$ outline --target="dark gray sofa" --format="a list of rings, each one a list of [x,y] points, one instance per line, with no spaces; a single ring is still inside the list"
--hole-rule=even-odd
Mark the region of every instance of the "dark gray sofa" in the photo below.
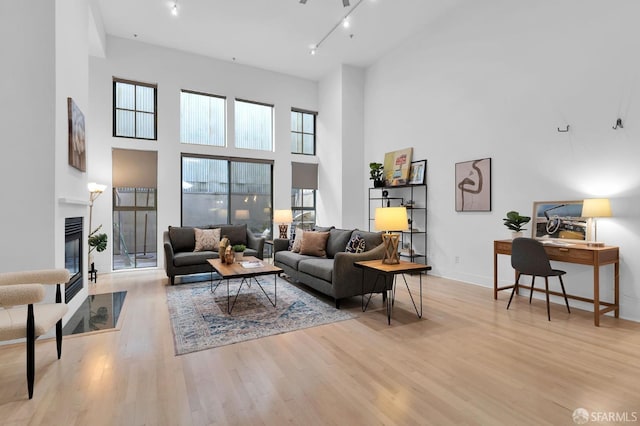
[[[274,265],[282,268],[287,275],[293,279],[317,290],[335,299],[336,308],[340,308],[340,299],[361,295],[363,291],[363,269],[354,267],[353,263],[357,261],[382,259],[384,252],[381,234],[365,231],[330,228],[326,248],[327,256],[323,258],[295,253],[289,250],[289,239],[275,239],[273,248],[274,252]],[[346,245],[357,232],[365,241],[365,251],[361,253],[351,253],[345,252]],[[371,292],[371,286],[374,281],[365,275],[365,293]]]
[[[219,257],[218,251],[202,251],[194,252],[195,244],[195,234],[194,227],[170,227],[163,234],[165,257],[165,267],[166,273],[172,286],[175,282],[175,276],[198,273],[211,272],[211,267],[206,260]],[[221,238],[226,235],[232,245],[243,244],[247,247],[244,255],[253,256],[262,260],[265,238],[255,236],[245,225],[213,225],[197,227],[203,229],[221,228]]]

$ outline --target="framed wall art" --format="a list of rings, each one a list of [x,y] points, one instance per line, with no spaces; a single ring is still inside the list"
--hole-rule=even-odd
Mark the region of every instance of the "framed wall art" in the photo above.
[[[583,200],[577,201],[537,201],[533,203],[532,226],[532,237],[539,239],[559,239],[566,240],[583,241],[587,240],[588,226],[588,218],[581,217],[583,204]]]
[[[383,168],[385,177],[386,186],[399,186],[406,185],[409,180],[410,169],[412,157],[412,148],[409,148],[387,153],[385,155]]]
[[[481,159],[457,163],[455,165],[455,208],[457,212],[473,211],[477,212],[484,211],[491,211],[491,158]]]
[[[85,129],[85,119],[83,114],[74,102],[72,98],[68,98],[68,124],[69,132],[68,157],[69,165],[83,172],[86,172],[86,152]]]
[[[419,161],[415,161],[411,163],[410,173],[409,178],[409,184],[413,184],[418,185],[424,184],[425,180],[426,168],[426,160]]]

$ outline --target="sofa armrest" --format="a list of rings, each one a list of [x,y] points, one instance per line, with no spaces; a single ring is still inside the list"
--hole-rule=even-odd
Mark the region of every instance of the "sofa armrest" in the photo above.
[[[283,251],[288,251],[289,247],[290,241],[289,239],[283,239],[277,238],[273,240],[273,250],[274,256],[276,252]]]
[[[174,276],[174,266],[173,262],[174,256],[174,252],[173,247],[170,240],[168,231],[164,231],[163,236],[164,247],[165,259],[165,270],[168,277]]]
[[[338,292],[338,286],[343,284],[356,285],[361,289],[362,283],[362,270],[354,266],[354,262],[369,260],[373,260],[382,259],[384,255],[384,244],[381,244],[371,250],[360,253],[356,253],[340,252],[335,254],[334,261],[334,268],[332,278],[333,283],[336,288],[336,292]]]
[[[265,237],[261,236],[259,237],[255,236],[252,232],[247,229],[247,247],[256,250],[258,259],[263,259],[264,245],[265,241]]]

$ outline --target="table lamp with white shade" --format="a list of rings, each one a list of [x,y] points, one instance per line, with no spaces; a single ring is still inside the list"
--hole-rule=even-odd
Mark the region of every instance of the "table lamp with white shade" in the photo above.
[[[375,230],[385,232],[382,236],[385,252],[381,263],[388,264],[396,264],[400,263],[399,253],[399,240],[400,234],[392,233],[395,231],[405,231],[409,229],[406,207],[380,207],[375,210]]]
[[[288,238],[287,233],[288,224],[293,222],[292,210],[288,209],[281,210],[274,210],[274,223],[279,224],[279,238],[284,239]]]
[[[611,217],[612,215],[609,199],[603,198],[596,198],[592,199],[585,199],[583,202],[583,206],[581,216],[587,218],[588,218],[588,228],[593,230],[592,238],[588,238],[588,244],[594,246],[604,246],[605,243],[597,242],[597,218],[602,217]]]

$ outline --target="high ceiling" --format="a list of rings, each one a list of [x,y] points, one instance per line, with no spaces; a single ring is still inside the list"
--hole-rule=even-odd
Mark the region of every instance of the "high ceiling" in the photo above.
[[[367,67],[408,36],[433,22],[455,5],[459,0],[361,0],[350,0],[350,7],[343,7],[342,0],[308,0],[305,5],[296,0],[177,0],[178,16],[171,15],[173,0],[97,0],[106,34],[172,48],[310,79],[317,80],[341,64]],[[348,30],[340,26],[321,44],[315,56],[310,55],[310,46],[318,43],[354,7]]]

